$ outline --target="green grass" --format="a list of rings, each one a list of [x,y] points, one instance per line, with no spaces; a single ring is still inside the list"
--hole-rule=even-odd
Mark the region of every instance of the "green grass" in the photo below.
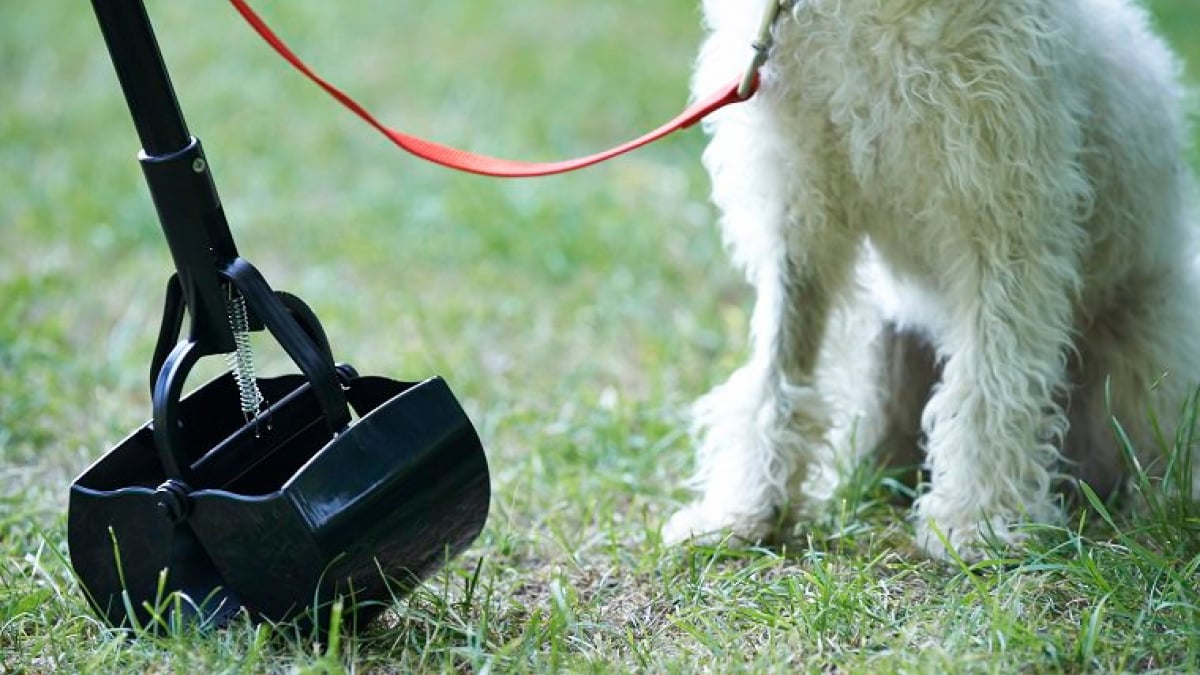
[[[526,182],[504,182],[451,174],[400,155],[292,73],[252,37],[225,4],[150,2],[150,8],[192,130],[203,138],[241,251],[276,285],[306,298],[323,319],[339,357],[367,372],[414,378],[441,372],[463,400],[488,447],[494,482],[493,516],[477,544],[364,635],[329,645],[290,630],[240,624],[210,635],[181,630],[142,640],[97,624],[65,564],[65,491],[72,477],[149,415],[145,378],[170,262],[134,158],[137,143],[87,3],[0,3],[0,344],[0,672],[523,671],[855,671],[859,672],[1195,670],[1200,655],[1200,521],[1191,505],[1143,489],[1130,500],[1142,507],[1113,511],[1095,504],[1070,528],[1045,531],[1027,559],[968,573],[925,561],[914,553],[890,476],[865,472],[845,490],[834,514],[785,550],[666,549],[656,534],[664,518],[688,496],[676,488],[692,461],[681,418],[687,403],[726,375],[741,358],[750,296],[722,254],[697,159],[703,140],[695,132],[586,173]],[[679,108],[699,30],[694,2],[398,2],[260,3],[303,53],[396,126],[500,155],[555,158],[594,150],[658,123]],[[1152,7],[1197,79],[1200,65],[1200,7],[1192,0],[1157,0]],[[262,343],[268,369],[283,362]]]

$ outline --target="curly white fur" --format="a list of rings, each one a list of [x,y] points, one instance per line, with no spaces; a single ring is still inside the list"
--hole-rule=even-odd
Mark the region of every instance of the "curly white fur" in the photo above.
[[[920,545],[933,555],[944,555],[943,539],[965,557],[982,556],[984,540],[1017,543],[1019,522],[1053,520],[1060,514],[1053,487],[1061,472],[1074,473],[1105,491],[1115,486],[1122,466],[1109,415],[1125,424],[1141,452],[1155,449],[1146,420],[1153,408],[1169,434],[1179,403],[1200,378],[1200,300],[1184,150],[1186,140],[1178,64],[1133,0],[800,0],[776,26],[776,44],[754,99],[710,118],[711,142],[704,157],[727,246],[756,291],[749,362],[696,404],[699,500],[676,514],[663,530],[668,542],[727,532],[750,542],[770,536],[835,487],[837,468],[875,446],[907,458],[922,443],[931,484],[914,505]],[[709,34],[698,59],[693,91],[704,95],[729,80],[749,60],[749,43],[767,0],[703,0]]]

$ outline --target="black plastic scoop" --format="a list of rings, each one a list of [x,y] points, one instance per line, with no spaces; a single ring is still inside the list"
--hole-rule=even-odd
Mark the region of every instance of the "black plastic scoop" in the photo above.
[[[151,370],[153,418],[88,468],[71,486],[68,520],[69,557],[94,609],[112,625],[144,625],[185,615],[218,625],[244,608],[254,619],[287,620],[302,616],[319,623],[331,600],[342,596],[356,624],[364,623],[472,543],[486,521],[491,493],[486,459],[477,434],[445,382],[436,377],[416,384],[357,374],[350,366],[337,364],[314,312],[295,296],[272,290],[255,268],[237,254],[200,142],[189,135],[141,0],[93,0],[93,5],[144,150],[139,156],[175,265]],[[301,374],[256,378],[249,364],[248,331],[267,329],[296,364]],[[231,354],[231,371],[185,396],[184,383],[200,357]],[[179,340],[185,312],[191,318],[189,335]]]

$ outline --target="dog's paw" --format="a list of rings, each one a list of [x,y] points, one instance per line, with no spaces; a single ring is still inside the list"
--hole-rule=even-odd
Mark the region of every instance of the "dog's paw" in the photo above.
[[[695,503],[685,507],[674,514],[662,528],[662,539],[665,544],[673,546],[688,543],[704,545],[723,544],[735,547],[754,545],[769,539],[772,532],[772,519],[757,518],[724,513],[706,507],[701,503]]]
[[[997,518],[992,520],[970,521],[966,520],[951,522],[927,519],[919,520],[916,525],[916,542],[920,549],[933,559],[948,561],[960,561],[970,564],[997,558],[1005,558],[1020,554],[1027,539],[1026,534],[1014,525]]]

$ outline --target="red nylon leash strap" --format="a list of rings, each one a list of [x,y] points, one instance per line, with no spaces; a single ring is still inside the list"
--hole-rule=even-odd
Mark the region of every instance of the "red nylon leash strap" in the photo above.
[[[569,172],[599,163],[641,147],[677,131],[688,128],[720,108],[746,100],[752,94],[752,90],[744,96],[739,93],[740,80],[693,104],[676,117],[649,133],[605,151],[579,158],[550,162],[526,162],[509,160],[476,154],[409,135],[388,127],[347,94],[319,75],[300,59],[248,5],[245,0],[230,0],[239,13],[262,38],[283,58],[314,83],[372,127],[384,135],[396,145],[414,155],[440,165],[465,172],[494,177],[535,177]]]

